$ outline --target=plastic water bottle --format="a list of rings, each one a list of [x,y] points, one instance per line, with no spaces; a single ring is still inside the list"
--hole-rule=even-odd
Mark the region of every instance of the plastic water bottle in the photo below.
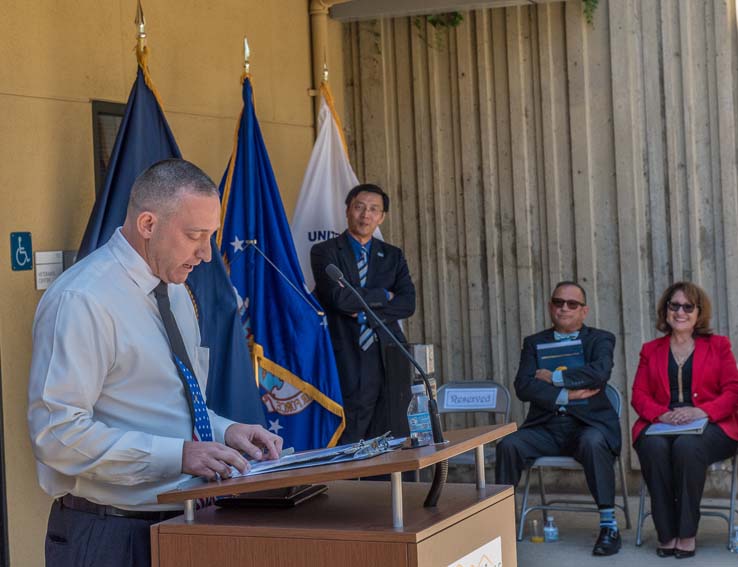
[[[540,521],[534,519],[530,521],[531,534],[530,537],[530,541],[537,544],[544,542],[544,537],[541,531]]]
[[[730,546],[730,551],[734,553],[738,553],[738,526],[734,526],[731,539]]]
[[[555,523],[552,515],[546,515],[546,521],[544,527],[544,539],[546,543],[555,542],[559,540],[559,535],[558,528]]]
[[[420,383],[412,386],[411,390],[412,396],[407,412],[411,442],[412,447],[418,447],[431,444],[433,440],[430,415],[428,409],[428,399],[424,384]]]

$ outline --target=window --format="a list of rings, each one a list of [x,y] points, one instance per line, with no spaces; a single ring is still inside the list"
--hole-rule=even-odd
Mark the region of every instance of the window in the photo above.
[[[100,194],[103,185],[118,131],[122,122],[126,105],[122,103],[92,100],[93,142],[96,197]]]

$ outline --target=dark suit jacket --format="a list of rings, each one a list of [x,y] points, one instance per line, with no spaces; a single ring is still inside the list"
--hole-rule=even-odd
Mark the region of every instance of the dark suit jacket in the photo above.
[[[396,321],[411,316],[415,310],[415,291],[404,256],[399,248],[377,239],[372,239],[366,286],[361,289],[355,256],[346,231],[337,237],[314,245],[311,250],[311,265],[316,284],[315,294],[327,313],[329,328],[342,385],[357,379],[360,356],[358,341],[359,335],[359,326],[356,318],[351,316],[363,309],[359,301],[349,289],[342,288],[325,273],[325,268],[330,264],[335,264],[343,273],[345,277],[361,294],[367,303],[374,309],[384,322],[402,342],[407,342]],[[391,341],[367,314],[367,322],[377,333],[382,348]],[[392,301],[387,300],[385,290],[394,292]],[[351,387],[344,391],[353,391]]]
[[[572,400],[566,407],[567,412],[587,424],[595,427],[603,433],[610,448],[615,452],[619,452],[621,444],[621,437],[618,417],[605,393],[605,386],[609,379],[613,365],[613,354],[615,343],[615,336],[607,331],[583,326],[579,335],[584,351],[585,367],[563,371],[564,386],[568,389],[602,389],[599,393],[585,400]],[[555,341],[553,329],[547,329],[524,339],[519,368],[514,385],[518,398],[530,403],[528,415],[522,427],[527,427],[544,424],[555,415],[558,407],[555,402],[560,392],[561,388],[535,378],[535,373],[538,368],[536,345]]]
[[[717,424],[730,438],[738,440],[738,370],[728,337],[714,335],[696,337],[692,366],[692,403],[707,413],[709,421]],[[640,417],[633,426],[632,437],[634,443],[646,426],[657,421],[658,417],[670,409],[671,395],[668,371],[668,361],[670,346],[670,338],[668,335],[643,344],[639,365],[634,381],[631,403]]]

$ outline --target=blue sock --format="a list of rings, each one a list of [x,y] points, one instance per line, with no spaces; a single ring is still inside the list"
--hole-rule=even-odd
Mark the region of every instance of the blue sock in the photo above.
[[[615,515],[615,508],[599,508],[600,520],[600,528],[609,528],[614,530],[618,530],[617,521]]]

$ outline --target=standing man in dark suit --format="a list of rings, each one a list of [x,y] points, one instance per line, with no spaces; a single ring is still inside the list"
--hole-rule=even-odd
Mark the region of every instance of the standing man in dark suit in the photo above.
[[[572,456],[582,464],[589,489],[600,510],[600,532],[593,550],[593,555],[604,556],[613,555],[620,549],[621,541],[614,513],[615,484],[614,461],[621,448],[621,437],[618,417],[604,391],[611,374],[615,336],[610,332],[585,326],[584,321],[588,313],[585,290],[574,282],[565,281],[556,285],[549,303],[549,312],[554,327],[525,338],[518,371],[514,385],[518,398],[530,404],[528,415],[520,430],[504,438],[497,446],[496,483],[517,485],[523,470],[538,457],[562,455]],[[584,367],[552,371],[537,367],[537,344],[581,339],[584,355]]]
[[[348,229],[337,237],[315,245],[311,250],[311,265],[316,284],[315,292],[320,302],[327,311],[328,323],[340,378],[346,418],[346,428],[341,438],[343,444],[384,433],[383,404],[381,398],[385,376],[384,347],[390,339],[362,309],[362,305],[349,289],[341,287],[326,274],[326,266],[335,264],[402,343],[406,341],[397,321],[411,316],[415,310],[415,291],[403,253],[400,249],[372,237],[376,229],[382,223],[389,208],[389,198],[379,186],[364,183],[353,188],[345,199]]]

